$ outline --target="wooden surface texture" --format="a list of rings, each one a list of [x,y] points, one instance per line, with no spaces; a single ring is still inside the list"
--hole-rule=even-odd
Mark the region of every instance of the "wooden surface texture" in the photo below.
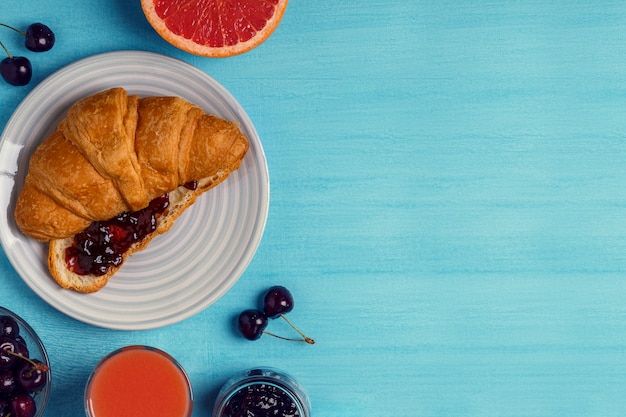
[[[0,1],[0,21],[21,27],[40,20],[57,31],[57,44],[50,52],[30,55],[35,73],[32,83],[23,89],[0,84],[0,126],[4,126],[17,105],[40,80],[73,61],[101,52],[130,49],[147,50],[173,56],[195,65],[224,85],[244,107],[258,130],[267,156],[271,181],[271,204],[266,230],[258,252],[242,277],[223,298],[196,316],[165,328],[145,331],[113,331],[87,325],[59,313],[27,288],[4,255],[0,253],[0,304],[21,314],[42,335],[54,368],[53,390],[46,416],[82,417],[82,388],[91,369],[105,353],[127,344],[150,344],[174,355],[189,373],[196,398],[195,416],[209,416],[218,388],[231,374],[250,366],[271,365],[292,373],[309,392],[315,417],[480,416],[625,416],[626,408],[626,4],[615,1],[361,1],[292,0],[277,31],[267,42],[247,54],[227,59],[198,58],[175,49],[156,35],[144,18],[138,0]],[[266,338],[250,343],[237,335],[233,320],[240,311],[256,304],[260,293],[274,283],[289,287],[297,300],[291,319],[318,343],[314,347]],[[0,38],[17,56],[26,52],[13,32],[2,30]],[[272,321],[277,332],[289,333],[287,325]]]

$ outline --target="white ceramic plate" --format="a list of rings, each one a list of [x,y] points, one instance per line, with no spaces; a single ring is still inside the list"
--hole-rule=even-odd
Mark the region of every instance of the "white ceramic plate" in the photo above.
[[[204,72],[184,62],[158,54],[136,51],[120,51],[93,56],[76,62],[56,72],[37,86],[18,107],[5,127],[0,144],[0,242],[10,262],[29,287],[49,304],[75,319],[101,327],[132,330],[154,328],[178,322],[201,311],[221,297],[241,276],[256,252],[265,227],[269,205],[269,178],[265,156],[255,128],[246,113],[228,91]],[[145,250],[131,256],[103,290],[87,295],[61,289],[50,276],[46,266],[47,246],[24,236],[16,226],[13,215],[16,198],[22,187],[30,156],[39,143],[54,130],[70,105],[81,98],[114,86],[124,87],[130,93],[142,96],[159,95],[177,95],[220,117],[237,122],[250,141],[250,149],[241,166],[224,182],[202,196],[180,217],[169,232],[156,238]]]

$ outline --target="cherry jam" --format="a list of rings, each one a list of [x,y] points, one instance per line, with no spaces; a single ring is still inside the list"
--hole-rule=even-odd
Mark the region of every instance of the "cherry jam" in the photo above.
[[[123,254],[135,243],[142,240],[148,235],[156,230],[156,218],[166,210],[169,205],[169,195],[166,194],[151,201],[148,207],[134,212],[125,212],[109,220],[93,222],[90,226],[75,236],[72,245],[66,249],[65,258],[68,269],[79,275],[93,275],[100,276],[106,274],[111,267],[117,267],[123,263]]]
[[[258,417],[272,416],[289,417],[299,417],[300,413],[295,402],[288,395],[285,391],[275,386],[261,383],[262,384],[254,384],[243,387],[233,394],[222,411],[222,416],[227,417],[247,417],[251,416]]]
[[[236,374],[224,384],[218,395],[213,412],[213,417],[310,417],[310,410],[311,406],[308,397],[300,384],[292,377],[282,371],[271,368],[254,368]]]
[[[196,180],[192,180],[182,185],[186,188],[193,191],[194,190],[196,190],[198,186],[198,182]]]

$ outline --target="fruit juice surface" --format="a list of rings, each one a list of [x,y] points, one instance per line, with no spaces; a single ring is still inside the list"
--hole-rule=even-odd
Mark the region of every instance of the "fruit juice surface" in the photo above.
[[[185,374],[170,358],[159,351],[143,347],[141,348],[123,349],[109,357],[98,366],[92,376],[87,389],[87,407],[91,417],[117,417],[122,416],[145,417],[163,416],[174,417],[185,417],[191,415],[192,403],[191,389]]]

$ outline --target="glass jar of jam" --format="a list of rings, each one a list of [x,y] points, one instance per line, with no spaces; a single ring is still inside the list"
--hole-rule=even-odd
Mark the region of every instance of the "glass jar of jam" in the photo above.
[[[292,377],[282,371],[272,368],[262,367],[246,370],[238,373],[229,379],[223,386],[218,395],[213,412],[213,417],[264,417],[268,416],[281,417],[310,417],[310,402],[306,393],[300,384]]]

